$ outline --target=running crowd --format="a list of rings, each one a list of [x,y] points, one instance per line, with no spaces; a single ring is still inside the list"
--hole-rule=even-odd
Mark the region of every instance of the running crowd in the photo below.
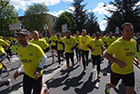
[[[83,71],[85,75],[89,60],[89,51],[90,51],[92,63],[92,67],[95,68],[95,63],[97,66],[97,79],[101,79],[100,72],[100,65],[104,58],[108,59],[108,63],[111,64],[111,73],[110,82],[108,82],[105,86],[105,94],[109,94],[110,92],[110,88],[115,88],[115,87],[118,83],[119,80],[122,79],[124,83],[126,92],[126,94],[134,94],[135,79],[134,75],[133,62],[134,60],[138,66],[139,62],[137,59],[136,54],[135,56],[136,51],[139,51],[138,44],[138,38],[140,34],[138,34],[138,37],[134,38],[133,35],[134,29],[132,24],[128,22],[125,22],[121,27],[121,35],[118,33],[114,33],[114,37],[112,32],[107,33],[104,35],[103,33],[97,32],[90,37],[87,33],[86,29],[82,29],[82,31],[80,35],[80,31],[76,31],[76,34],[72,35],[71,31],[67,30],[65,34],[65,36],[61,37],[61,34],[54,31],[52,33],[51,31],[52,35],[49,39],[44,36],[41,37],[38,31],[33,31],[33,34],[26,29],[20,29],[17,33],[17,42],[19,46],[17,50],[17,54],[20,60],[17,70],[13,76],[16,81],[18,79],[17,78],[21,71],[22,67],[24,68],[23,87],[24,94],[31,94],[32,88],[33,90],[33,94],[44,94],[44,92],[46,92],[45,94],[49,94],[49,89],[47,88],[47,84],[42,85],[42,78],[43,72],[42,70],[43,66],[47,61],[47,57],[45,53],[47,53],[50,49],[52,53],[52,63],[56,62],[55,61],[54,55],[55,51],[58,58],[58,67],[62,67],[61,61],[61,57],[65,59],[66,59],[66,63],[67,71],[66,76],[70,76],[70,65],[73,66],[75,64],[74,60],[74,56],[76,53],[76,58],[78,63],[82,63],[83,65]],[[7,71],[8,75],[11,69],[12,68],[8,68],[2,61],[6,58],[10,61],[7,63],[11,63],[10,58],[11,55],[12,57],[11,48],[12,44],[16,44],[16,39],[12,38],[3,38],[1,35],[0,44],[0,77],[1,79],[2,71],[3,66]],[[6,80],[0,80],[0,87],[4,85],[7,85],[10,90],[12,87],[11,79],[10,78]],[[71,65],[70,63],[70,59],[71,61]]]

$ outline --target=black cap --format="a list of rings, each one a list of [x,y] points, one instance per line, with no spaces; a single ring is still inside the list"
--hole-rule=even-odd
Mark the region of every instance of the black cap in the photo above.
[[[29,35],[29,31],[26,29],[21,29],[15,34],[19,35],[17,34],[23,34],[28,36]]]

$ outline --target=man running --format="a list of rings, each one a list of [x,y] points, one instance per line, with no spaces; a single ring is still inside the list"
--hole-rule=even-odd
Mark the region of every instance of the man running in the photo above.
[[[90,36],[86,35],[87,33],[88,32],[84,29],[82,29],[82,34],[79,40],[79,49],[81,49],[82,55],[82,61],[84,69],[84,73],[86,73],[86,66],[88,66],[88,62],[89,48],[88,49],[87,45],[91,40]],[[86,57],[86,61],[85,59]]]
[[[5,50],[7,48],[9,44],[5,41],[1,39],[0,40],[0,80],[2,75],[2,70],[3,66],[7,71],[8,76],[11,69],[6,66],[2,61],[7,57],[7,54],[4,50],[5,47]],[[4,46],[4,48],[2,47]]]
[[[71,75],[70,74],[70,68],[69,64],[69,60],[70,58],[73,66],[74,64],[74,50],[78,44],[75,38],[71,36],[69,35],[71,35],[71,31],[67,30],[66,33],[66,37],[63,38],[63,41],[65,45],[65,53],[66,57],[67,69],[67,76]]]
[[[61,67],[62,64],[61,63],[60,56],[63,57],[64,49],[63,37],[62,39],[59,33],[57,35],[56,48],[57,46],[58,59],[59,64],[58,67]]]
[[[39,94],[41,93],[42,85],[42,77],[43,71],[42,73],[42,68],[47,59],[47,57],[43,50],[42,51],[41,47],[35,44],[31,43],[28,42],[28,37],[29,33],[28,30],[24,29],[20,29],[22,30],[19,30],[19,32],[17,32],[19,43],[22,45],[18,48],[17,53],[20,59],[18,70],[16,71],[14,75],[14,79],[17,80],[18,74],[19,76],[21,69],[20,71],[21,67],[20,69],[21,64],[21,62],[24,68],[23,87],[24,94],[31,94],[31,90],[33,89],[33,94]]]
[[[81,62],[81,50],[79,48],[79,44],[75,49],[77,61],[78,62],[82,63]],[[79,37],[80,39],[79,32],[80,31],[76,31],[76,35],[75,38],[78,43],[79,43]]]
[[[111,82],[107,83],[106,86],[105,93],[108,94],[110,93],[110,88],[115,88],[115,87],[121,78],[123,81],[125,86],[126,94],[134,94],[134,90],[135,82],[134,76],[133,61],[135,56],[136,50],[136,41],[132,38],[134,30],[133,25],[130,23],[127,22],[125,23],[121,26],[121,29],[122,37],[117,40],[112,44],[109,46],[105,54],[105,58],[106,58],[114,63],[111,66],[111,78],[110,76]],[[113,56],[114,54],[114,58]]]
[[[52,55],[52,60],[53,58],[52,63],[54,63],[54,51],[55,49],[57,54],[56,45],[57,36],[55,35],[55,31],[52,31],[52,35],[49,40],[50,44],[51,42]]]
[[[89,42],[87,46],[90,48],[91,52],[91,56],[92,60],[93,68],[95,67],[95,62],[97,65],[97,75],[98,73],[97,78],[100,78],[100,71],[101,57],[101,53],[105,50],[103,46],[104,43],[103,43],[101,39],[99,39],[100,35],[100,33],[98,32],[96,32],[96,37]]]
[[[33,31],[33,40],[30,41],[30,43],[33,43],[39,45],[45,53],[48,51],[49,51],[49,46],[48,42],[47,44],[45,40],[41,39],[39,39],[39,35],[38,31]]]

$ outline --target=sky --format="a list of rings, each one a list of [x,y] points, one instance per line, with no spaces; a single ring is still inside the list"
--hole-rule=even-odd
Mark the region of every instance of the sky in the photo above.
[[[73,9],[71,10],[75,9],[71,6],[71,3],[74,1],[72,0],[10,0],[10,4],[14,6],[16,10],[19,14],[19,16],[24,16],[24,12],[28,6],[33,5],[35,3],[45,3],[49,10],[48,14],[49,13],[55,16],[59,17],[60,14],[66,11],[70,11],[67,9]],[[107,25],[107,21],[105,19],[104,21],[105,15],[110,16],[112,15],[108,12],[105,10],[111,9],[112,11],[113,7],[114,6],[110,5],[109,4],[110,1],[114,1],[115,0],[85,0],[81,3],[84,4],[86,4],[85,8],[83,8],[90,12],[92,11],[90,10],[92,10],[98,19],[97,20],[99,24],[101,30],[104,31]],[[106,7],[103,6],[105,3]]]

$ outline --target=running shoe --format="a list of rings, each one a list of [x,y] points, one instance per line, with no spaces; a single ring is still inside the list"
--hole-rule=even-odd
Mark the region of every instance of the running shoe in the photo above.
[[[59,64],[58,67],[60,68],[62,65],[63,64]]]
[[[8,85],[8,89],[11,90],[12,86],[11,79],[9,78],[8,80],[9,84]]]
[[[105,94],[109,94],[110,92],[110,88],[108,88],[108,84],[106,84],[105,87]]]
[[[7,75],[9,75],[11,70],[11,68],[7,68]]]
[[[10,63],[11,63],[11,61],[7,62]]]
[[[69,70],[66,75],[67,76],[71,75],[70,74]]]
[[[49,94],[49,90],[47,84],[44,84],[43,86],[44,90],[44,94]]]
[[[81,60],[78,61],[81,63]]]
[[[54,63],[54,60],[51,62]]]
[[[101,78],[100,74],[98,74],[97,78]]]
[[[77,62],[79,61],[78,59]]]

